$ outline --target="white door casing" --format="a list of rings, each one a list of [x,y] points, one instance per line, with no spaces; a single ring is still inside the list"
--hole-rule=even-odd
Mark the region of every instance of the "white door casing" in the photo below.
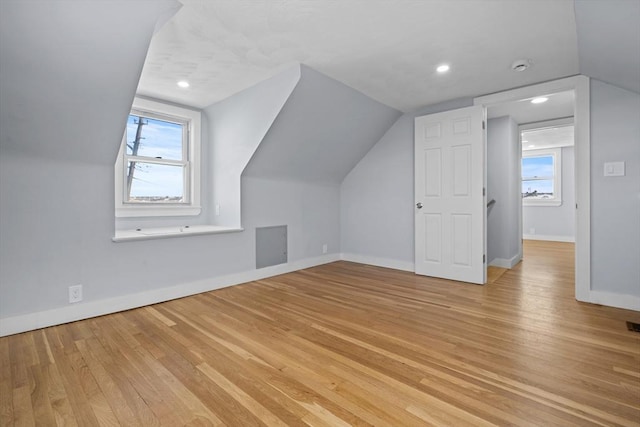
[[[484,126],[485,110],[481,105],[459,109],[415,118],[415,273],[419,274],[479,284],[484,284],[486,280],[485,250],[486,210],[486,198],[484,191],[486,179],[485,168],[485,133]]]
[[[577,184],[575,194],[576,199],[575,236],[575,296],[577,300],[630,309],[637,309],[629,299],[618,295],[595,292],[591,289],[591,217],[590,212],[591,201],[590,118],[590,82],[588,77],[579,75],[474,98],[474,105],[486,107],[502,103],[516,101],[569,90],[575,90],[574,118],[575,128],[575,180]]]

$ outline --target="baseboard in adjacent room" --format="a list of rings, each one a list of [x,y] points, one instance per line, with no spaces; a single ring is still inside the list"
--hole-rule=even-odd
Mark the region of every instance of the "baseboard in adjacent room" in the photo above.
[[[0,336],[5,336],[56,325],[118,312],[184,297],[266,278],[341,260],[340,254],[328,254],[321,256],[263,268],[207,279],[200,280],[169,287],[154,290],[95,301],[88,301],[54,309],[10,317],[0,319]]]
[[[489,264],[489,266],[493,266],[503,268],[510,269],[514,267],[522,258],[520,254],[515,255],[509,259],[501,258],[494,258]]]
[[[568,242],[575,243],[575,236],[567,236],[545,235],[532,235],[526,234],[522,236],[524,240],[540,240],[547,241]]]

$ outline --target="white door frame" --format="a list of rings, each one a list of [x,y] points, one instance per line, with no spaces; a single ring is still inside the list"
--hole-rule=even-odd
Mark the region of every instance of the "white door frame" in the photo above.
[[[575,297],[578,301],[593,302],[591,296],[591,272],[590,261],[591,257],[590,244],[590,150],[590,82],[588,77],[580,75],[525,87],[474,98],[474,105],[481,105],[487,107],[503,103],[570,90],[574,90],[575,98],[574,118],[575,126],[575,180],[576,184],[575,249]]]

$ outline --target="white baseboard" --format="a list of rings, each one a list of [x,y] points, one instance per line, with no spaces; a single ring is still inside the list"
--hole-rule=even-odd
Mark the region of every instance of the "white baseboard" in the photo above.
[[[10,317],[0,319],[0,336],[5,336],[42,328],[90,318],[158,303],[239,284],[262,279],[340,260],[340,254],[329,254],[321,256],[263,268],[207,279],[200,280],[169,287],[154,290],[95,301],[79,303],[55,309]]]
[[[575,237],[573,236],[539,235],[534,235],[524,234],[523,237],[524,240],[542,240],[547,241],[568,242],[575,243]]]
[[[631,310],[640,311],[640,297],[636,296],[612,293],[608,292],[590,290],[585,300],[578,298],[580,301],[607,306]]]
[[[520,254],[515,255],[509,259],[499,258],[494,258],[489,264],[489,266],[493,266],[503,268],[510,269],[520,262],[521,258],[522,258]]]
[[[415,272],[415,266],[413,262],[408,262],[385,258],[381,258],[364,255],[353,254],[349,253],[341,253],[341,260],[371,265],[388,268],[406,271]]]
[[[269,267],[186,283],[180,285],[106,299],[75,304],[55,309],[0,319],[0,337],[90,318],[149,305],[262,279],[324,264],[342,260],[413,272],[415,263],[410,262],[352,254],[329,254]],[[597,291],[591,291],[578,300],[581,301],[626,309],[640,311],[640,297]],[[520,257],[516,256],[509,260],[498,260],[512,267],[518,262]],[[495,260],[490,264],[500,266],[496,264]]]

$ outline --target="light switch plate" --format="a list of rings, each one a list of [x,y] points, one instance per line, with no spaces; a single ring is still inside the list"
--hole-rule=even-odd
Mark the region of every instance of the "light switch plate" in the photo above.
[[[610,177],[613,176],[625,176],[625,162],[608,162],[604,164],[604,176]]]

